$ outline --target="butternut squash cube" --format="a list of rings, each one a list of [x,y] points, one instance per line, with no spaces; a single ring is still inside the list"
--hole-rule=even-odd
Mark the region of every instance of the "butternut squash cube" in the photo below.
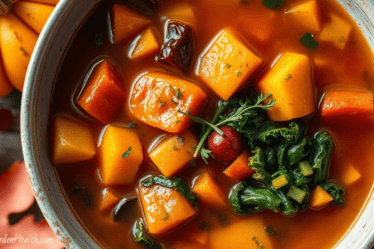
[[[160,143],[156,148],[151,151],[149,155],[154,164],[158,167],[162,174],[168,177],[174,176],[177,173],[193,160],[194,158],[195,149],[193,147],[197,146],[199,142],[191,130],[188,129],[177,135],[173,135],[172,137],[168,138]]]
[[[232,32],[228,30],[223,30],[218,35],[208,49],[206,53],[202,55],[198,71],[199,75],[206,84],[223,100],[227,100],[245,84],[246,80],[262,65],[262,59],[257,56],[246,44],[234,36]]]
[[[136,179],[136,175],[139,169],[139,165],[142,163],[143,159],[142,145],[136,132],[130,129],[112,126],[108,126],[103,135],[101,144],[99,148],[99,157],[100,173],[102,181],[106,185],[129,184],[133,183]]]
[[[112,17],[112,25],[113,39],[114,45],[134,35],[139,32],[145,27],[153,21],[148,18],[143,16],[136,12],[121,4],[116,4],[113,6]]]
[[[265,225],[261,218],[257,215],[253,215],[238,222],[232,224],[224,228],[215,229],[210,232],[209,241],[211,245],[207,248],[214,249],[240,249],[259,248],[270,249],[274,248],[271,242],[270,236],[266,234],[264,229]]]
[[[83,91],[77,100],[77,104],[89,114],[104,124],[108,124],[113,121],[117,114],[122,109],[125,102],[125,92],[122,86],[122,78],[112,64],[106,60],[97,65],[89,79]]]
[[[195,15],[193,9],[191,5],[187,3],[180,3],[182,4],[175,5],[173,4],[172,6],[168,7],[163,11],[159,14],[162,16],[166,16],[168,19],[172,20],[176,20],[189,23],[196,23],[196,20]]]
[[[110,210],[112,208],[118,203],[120,199],[117,194],[115,194],[113,190],[108,188],[105,188],[102,193],[102,199],[100,205],[99,210],[103,212],[106,211]]]
[[[61,164],[74,163],[84,161],[93,158],[96,153],[95,143],[93,134],[89,127],[85,125],[72,120],[67,118],[59,117],[54,118],[54,132],[53,143],[52,160],[54,164]]]
[[[322,41],[330,42],[339,49],[344,50],[345,47],[348,41],[348,39],[352,29],[352,25],[348,22],[342,18],[331,12],[330,17],[331,19],[329,23],[325,24],[322,29],[319,36],[319,40]]]
[[[140,186],[139,191],[140,197],[142,204],[144,215],[146,219],[148,229],[151,234],[160,234],[165,233],[177,227],[195,215],[196,211],[192,204],[186,199],[176,190],[158,185],[153,185],[149,187]]]
[[[251,155],[248,150],[244,150],[242,154],[222,173],[226,174],[229,177],[235,180],[240,181],[244,180],[250,177],[254,174],[254,171],[248,166],[249,164],[249,158]]]
[[[210,175],[206,172],[203,173],[199,175],[199,176],[196,180],[193,187],[193,192],[199,196],[199,201],[215,207],[226,207],[227,205],[227,198],[224,193]]]
[[[288,52],[282,55],[272,68],[268,70],[260,80],[258,84],[259,91],[263,91],[265,95],[271,93],[272,97],[265,102],[271,99],[276,99],[275,105],[267,112],[270,118],[274,121],[286,121],[307,116],[315,111],[315,92],[314,85],[312,81],[312,69],[308,57],[305,55]]]
[[[311,196],[309,203],[309,206],[312,208],[320,208],[328,204],[332,201],[334,200],[333,197],[330,196],[329,193],[319,186],[317,186],[312,193]]]
[[[155,34],[151,28],[149,28],[138,37],[134,46],[130,54],[130,58],[134,59],[136,58],[143,57],[154,54],[160,49],[160,47],[157,41]]]
[[[309,1],[301,2],[297,3],[290,8],[286,13],[290,15],[292,19],[292,21],[297,23],[301,25],[305,30],[305,31],[312,32],[319,32],[321,28],[321,17],[320,10],[318,4],[316,0],[307,0]]]
[[[345,169],[341,176],[341,179],[345,185],[349,185],[353,184],[358,181],[361,177],[361,175],[356,168],[351,164],[349,164],[346,170]]]
[[[175,76],[161,72],[152,72],[141,76],[134,84],[130,99],[130,107],[135,118],[151,126],[173,133],[177,133],[182,131],[191,126],[194,122],[187,116],[177,111],[185,112],[193,116],[197,116],[201,109],[207,98],[207,94],[198,86],[191,82]]]

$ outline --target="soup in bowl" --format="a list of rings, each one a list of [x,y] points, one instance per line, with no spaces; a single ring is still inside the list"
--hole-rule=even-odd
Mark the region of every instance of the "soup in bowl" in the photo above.
[[[85,8],[83,4],[60,2],[60,14],[53,17],[75,25],[64,29],[72,40],[62,39],[61,27],[50,22],[39,45],[40,51],[32,58],[37,62],[28,73],[27,96],[23,101],[23,144],[34,190],[48,221],[67,247],[138,248],[321,248],[369,246],[370,242],[356,239],[360,222],[366,222],[370,235],[371,219],[364,220],[372,204],[366,205],[374,182],[373,157],[373,91],[374,76],[373,53],[360,27],[339,3],[332,1],[267,0],[263,1],[228,0],[212,1],[172,0],[108,1],[90,4],[93,9],[82,23],[73,14]],[[53,48],[54,71],[47,70],[47,52]],[[47,36],[48,29],[56,36],[55,40]],[[32,87],[37,78],[42,82]]]

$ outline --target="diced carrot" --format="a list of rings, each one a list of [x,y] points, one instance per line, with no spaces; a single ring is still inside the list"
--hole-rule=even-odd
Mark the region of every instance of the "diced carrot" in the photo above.
[[[329,193],[319,186],[317,186],[314,190],[311,195],[310,201],[309,203],[310,207],[315,208],[319,208],[324,206],[334,200],[329,194]]]
[[[54,120],[54,132],[52,152],[52,160],[54,164],[61,164],[74,163],[84,161],[92,158],[96,153],[95,143],[93,134],[89,127],[73,120],[61,117],[56,117]]]
[[[321,17],[320,10],[318,4],[316,0],[307,0],[309,1],[301,2],[297,3],[290,8],[286,13],[290,15],[292,19],[292,21],[302,26],[305,30],[305,31],[312,32],[319,32],[321,28]]]
[[[120,199],[117,194],[115,194],[113,190],[109,188],[105,188],[102,192],[102,199],[100,205],[99,210],[103,212],[107,211],[114,207],[119,201]]]
[[[103,135],[101,144],[98,150],[100,167],[100,173],[102,180],[105,185],[130,184],[134,182],[136,178],[136,175],[143,160],[142,146],[138,136],[134,130],[112,126],[108,126]]]
[[[125,102],[125,92],[122,85],[122,78],[112,64],[106,60],[97,65],[89,79],[83,91],[77,100],[77,103],[88,113],[100,121],[105,124],[112,122],[115,117],[122,108]]]
[[[0,16],[0,40],[1,54],[6,75],[13,86],[20,91],[22,91],[26,73],[29,62],[38,37],[36,33],[31,29],[14,14],[11,12],[4,16]]]
[[[113,41],[115,44],[120,42],[127,38],[134,35],[146,26],[152,22],[149,18],[145,17],[123,5],[119,4],[115,4],[113,7],[112,27],[113,37]]]
[[[282,55],[272,68],[268,70],[260,80],[258,84],[259,90],[266,94],[271,93],[272,97],[265,102],[271,99],[276,99],[275,105],[267,112],[270,118],[274,121],[286,121],[307,116],[315,111],[315,89],[312,80],[312,69],[308,57],[305,55],[288,52]]]
[[[197,243],[189,241],[184,240],[182,241],[173,241],[170,247],[172,249],[204,249],[203,245],[201,245]]]
[[[193,187],[193,192],[197,194],[199,197],[199,201],[211,205],[215,207],[226,207],[227,205],[227,198],[224,193],[210,175],[206,172],[205,172],[201,174],[200,174],[198,178],[196,180]]]
[[[249,151],[248,150],[244,150],[242,154],[227,168],[226,169],[223,173],[235,180],[240,181],[241,181],[250,177],[254,174],[254,171],[248,166],[249,164],[249,158],[251,155]]]
[[[44,4],[53,5],[53,6],[58,5],[56,4],[60,1],[58,0],[28,0],[28,2],[32,2]]]
[[[231,96],[243,86],[246,81],[262,64],[262,59],[257,56],[247,45],[234,36],[232,32],[228,30],[222,30],[212,44],[209,47],[206,53],[201,58],[198,74],[202,79],[218,96],[224,100],[228,100]]]
[[[198,145],[199,142],[191,130],[188,129],[177,135],[173,135],[172,137],[168,138],[160,143],[155,149],[151,151],[149,155],[154,164],[155,164],[166,177],[170,177],[176,174],[194,159],[194,154],[195,150],[193,147]]]
[[[6,75],[3,67],[3,63],[1,59],[0,60],[0,98],[1,98],[9,94],[10,93],[14,90],[14,88],[9,81]]]
[[[341,175],[341,179],[345,185],[351,185],[358,181],[361,177],[361,175],[356,168],[356,167],[351,164],[349,164],[347,168],[343,171]]]
[[[183,223],[189,219],[196,214],[196,211],[192,204],[186,199],[177,191],[173,189],[164,187],[159,185],[154,185],[150,187],[146,187],[142,186],[139,188],[139,192],[143,208],[144,215],[146,219],[149,232],[153,234],[161,234],[169,231],[175,228]]]
[[[130,98],[130,107],[132,110],[134,116],[139,120],[151,126],[173,133],[178,133],[189,127],[193,124],[192,120],[187,116],[177,111],[181,111],[194,116],[198,115],[207,98],[207,94],[198,86],[184,79],[161,72],[152,72],[141,76],[135,83]]]
[[[233,223],[228,226],[223,228],[213,229],[209,234],[210,249],[238,249],[259,248],[270,249],[274,248],[272,245],[271,238],[266,234],[264,229],[265,225],[261,218],[257,215],[253,215],[238,222]]]
[[[342,50],[344,50],[345,47],[348,41],[348,39],[352,29],[352,25],[348,22],[342,18],[331,12],[330,17],[331,18],[330,22],[324,25],[319,35],[318,39],[321,41],[331,42],[333,45]]]
[[[18,2],[13,8],[13,11],[28,25],[37,33],[40,34],[44,26],[50,15],[54,9],[54,7],[52,6],[43,4],[27,2],[25,1],[20,1],[22,2]]]
[[[130,54],[130,58],[136,58],[143,57],[149,55],[156,54],[158,51],[160,47],[157,41],[155,34],[151,28],[149,28],[141,34],[137,40],[136,38],[136,42]]]
[[[184,22],[186,22],[192,24],[196,23],[196,19],[195,16],[194,11],[191,5],[187,3],[182,3],[180,4],[173,4],[172,6],[168,7],[160,13],[161,16],[165,16],[169,19],[174,20],[178,20]]]
[[[338,124],[342,125],[343,124],[349,125],[366,124],[372,122],[373,118],[374,110],[374,100],[372,92],[359,91],[341,90],[330,90],[326,91],[321,105],[321,115],[324,120]]]

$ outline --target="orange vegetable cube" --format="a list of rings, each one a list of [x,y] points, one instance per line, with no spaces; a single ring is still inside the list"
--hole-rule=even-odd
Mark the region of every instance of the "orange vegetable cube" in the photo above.
[[[122,85],[122,78],[112,64],[106,60],[104,60],[95,68],[86,85],[83,91],[77,100],[77,104],[81,106],[86,112],[100,121],[105,124],[112,122],[115,117],[122,108],[126,100],[125,97],[125,92]]]
[[[199,142],[191,130],[188,129],[177,135],[174,135],[161,142],[157,147],[150,152],[149,156],[153,162],[166,177],[170,177],[176,174],[194,159],[195,148],[194,150],[193,147],[198,145]]]
[[[191,5],[187,3],[180,3],[182,4],[174,5],[174,4],[166,9],[159,14],[162,16],[166,16],[168,19],[181,21],[194,24],[196,21],[195,15],[193,9]]]
[[[355,167],[351,164],[349,164],[347,168],[347,169],[342,172],[341,179],[345,185],[350,185],[358,181],[361,177],[361,175]]]
[[[305,31],[314,32],[319,32],[321,28],[321,17],[320,10],[318,4],[316,0],[307,0],[309,1],[301,2],[297,3],[290,8],[286,13],[290,15],[292,19],[292,21],[299,24],[304,28],[305,28]]]
[[[152,72],[141,76],[134,85],[130,100],[130,107],[135,118],[151,126],[173,133],[179,133],[193,124],[192,120],[187,116],[177,111],[185,112],[193,116],[197,116],[201,109],[207,98],[207,94],[198,86],[184,79],[161,72]]]
[[[120,199],[117,194],[115,194],[113,190],[108,188],[105,188],[102,193],[102,199],[100,205],[99,210],[103,212],[104,211],[110,210],[112,208],[118,203]]]
[[[329,193],[319,186],[317,186],[312,193],[311,196],[310,200],[309,205],[311,208],[320,208],[328,204],[332,201],[334,200],[333,197],[330,196]]]
[[[112,126],[108,126],[103,135],[101,144],[98,151],[99,157],[100,173],[103,183],[107,185],[126,184],[130,184],[134,182],[141,163],[142,163],[143,159],[142,145],[136,132],[130,129]]]
[[[321,115],[324,120],[335,123],[340,124],[354,125],[361,124],[366,124],[372,122],[374,111],[374,98],[372,92],[359,91],[343,90],[330,90],[325,93],[322,103],[320,106],[321,110]]]
[[[148,229],[151,234],[161,234],[170,231],[183,223],[195,215],[196,211],[192,204],[186,199],[176,190],[158,185],[153,185],[149,187],[140,186],[139,190],[140,197],[142,204],[144,213],[147,223]]]
[[[198,71],[199,75],[202,79],[218,96],[224,100],[228,100],[233,94],[241,88],[246,81],[262,64],[262,59],[257,56],[247,45],[237,38],[234,35],[231,31],[223,30],[217,37],[205,54],[202,55]]]
[[[248,150],[244,150],[242,154],[226,169],[223,173],[235,180],[240,181],[241,181],[250,177],[254,174],[254,171],[248,166],[249,164],[249,158],[251,155],[249,151]]]
[[[54,7],[52,6],[43,4],[27,2],[25,1],[20,1],[22,2],[18,2],[13,8],[13,11],[27,24],[37,33],[40,34],[46,22],[54,9]]]
[[[209,237],[210,246],[207,248],[214,249],[238,249],[259,248],[270,249],[274,248],[272,245],[270,236],[266,234],[264,229],[265,225],[261,218],[257,215],[253,215],[238,222],[232,224],[226,227],[212,230]]]
[[[345,47],[348,41],[348,39],[352,29],[352,25],[348,22],[342,18],[331,12],[330,16],[331,20],[329,23],[325,24],[320,33],[318,38],[321,41],[331,42],[333,45],[342,50],[344,50]]]
[[[74,163],[84,161],[93,158],[96,153],[95,140],[92,132],[89,127],[85,125],[67,118],[59,117],[54,118],[54,131],[52,153],[52,160],[54,164],[61,164]]]
[[[149,28],[139,36],[136,40],[136,42],[130,53],[130,58],[133,58],[131,59],[142,57],[153,54],[156,54],[160,47],[157,41],[155,34],[151,28]]]
[[[113,41],[115,44],[120,42],[131,36],[135,35],[137,33],[142,29],[152,22],[149,18],[145,17],[123,5],[119,4],[115,4],[113,7],[112,18],[112,23]]]
[[[205,173],[200,174],[198,178],[196,180],[193,187],[193,192],[199,196],[199,201],[217,207],[223,207],[227,206],[227,198],[224,193],[210,175],[207,172],[203,172]]]
[[[271,92],[272,96],[269,100],[272,99],[276,99],[275,105],[267,112],[270,118],[274,121],[286,121],[307,116],[315,111],[315,89],[312,80],[312,69],[308,57],[305,55],[287,52],[282,55],[272,68],[268,70],[260,80],[258,84],[259,91],[263,91],[265,95]]]

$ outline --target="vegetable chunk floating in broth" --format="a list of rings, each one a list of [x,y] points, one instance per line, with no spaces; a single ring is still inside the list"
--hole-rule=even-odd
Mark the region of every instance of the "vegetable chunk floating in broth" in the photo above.
[[[373,129],[374,104],[373,100],[374,58],[358,27],[337,2],[326,0],[255,0],[251,1],[235,0],[106,0],[86,22],[76,36],[62,64],[54,91],[50,121],[51,155],[64,194],[86,230],[102,248],[216,249],[287,248],[333,248],[350,228],[362,209],[374,182]]]

